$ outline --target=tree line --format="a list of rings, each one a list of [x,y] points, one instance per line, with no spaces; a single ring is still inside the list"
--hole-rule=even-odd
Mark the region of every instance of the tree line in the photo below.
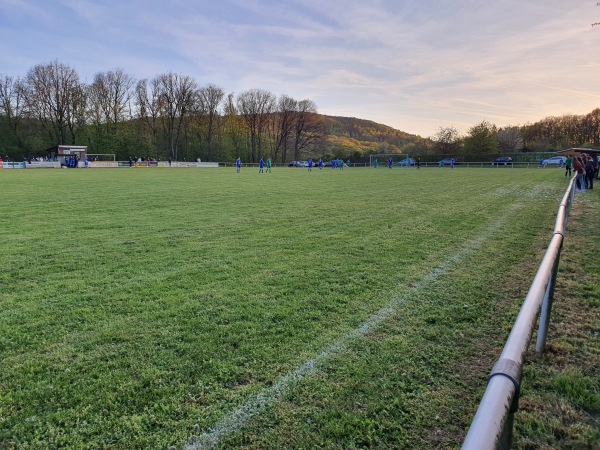
[[[60,144],[87,145],[89,154],[115,154],[120,161],[135,156],[159,159],[228,161],[240,157],[245,161],[255,162],[262,157],[270,157],[275,162],[286,162],[317,150],[324,137],[322,116],[318,115],[316,103],[308,99],[298,100],[286,95],[278,96],[266,90],[251,89],[235,95],[214,84],[199,85],[193,77],[168,72],[149,79],[137,80],[120,69],[97,73],[90,84],[82,83],[76,69],[57,61],[32,67],[23,78],[0,74],[0,135],[3,139],[1,152],[16,158],[41,155],[44,149]]]
[[[425,155],[430,152],[448,155],[455,154],[470,155],[527,152],[545,152],[577,147],[600,148],[600,107],[585,115],[568,115],[547,117],[535,123],[518,126],[497,127],[485,120],[472,126],[463,137],[454,127],[440,127],[434,135],[426,142],[421,143],[421,149]]]
[[[283,163],[312,156],[360,159],[371,153],[408,153],[419,156],[434,155],[466,155],[471,156],[523,152],[543,152],[574,147],[600,147],[600,107],[585,115],[567,115],[545,118],[532,124],[499,127],[485,120],[474,125],[462,136],[455,127],[440,127],[433,136],[422,138],[362,119],[319,116],[315,103],[308,99],[300,100],[284,95],[277,97],[267,90],[251,89],[235,95],[214,84],[199,85],[192,77],[168,72],[149,79],[137,80],[120,69],[97,73],[90,84],[82,83],[76,70],[58,61],[33,66],[24,77],[0,76],[0,153],[15,158],[41,155],[44,149],[60,144],[88,145],[88,153],[113,153],[120,161],[133,156],[151,156],[156,159],[231,161],[240,156],[244,161],[255,162],[262,156]]]

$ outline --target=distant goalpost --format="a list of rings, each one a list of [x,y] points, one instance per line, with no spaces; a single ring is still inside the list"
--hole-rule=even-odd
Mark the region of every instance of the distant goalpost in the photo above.
[[[409,159],[409,154],[396,154],[398,153],[390,154],[385,153],[383,154],[374,154],[370,155],[370,167],[386,167],[389,159],[391,158],[395,167],[400,161],[404,160]]]
[[[87,156],[89,161],[116,161],[115,154],[88,154]]]

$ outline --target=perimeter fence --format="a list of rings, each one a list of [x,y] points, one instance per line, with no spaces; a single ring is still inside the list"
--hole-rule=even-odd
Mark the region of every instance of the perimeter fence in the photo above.
[[[559,262],[570,210],[573,202],[575,189],[575,178],[572,178],[560,204],[552,238],[539,267],[501,354],[489,375],[487,387],[462,446],[462,450],[507,450],[511,448],[514,415],[518,408],[518,404],[524,360],[539,314],[539,322],[536,345],[536,353],[543,353],[545,346]]]

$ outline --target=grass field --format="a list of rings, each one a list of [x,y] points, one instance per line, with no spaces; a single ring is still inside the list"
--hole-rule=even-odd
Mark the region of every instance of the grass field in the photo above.
[[[551,235],[558,205],[568,183],[559,170],[513,169],[359,169],[312,171],[286,168],[262,175],[251,169],[158,169],[0,170],[2,201],[0,208],[0,448],[118,448],[127,449],[206,448],[453,448],[460,445],[486,383],[486,377],[501,349]]]

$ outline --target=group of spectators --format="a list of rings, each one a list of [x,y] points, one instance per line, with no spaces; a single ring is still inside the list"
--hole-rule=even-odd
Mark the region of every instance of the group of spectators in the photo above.
[[[566,170],[565,172],[565,176],[571,176],[571,166],[576,174],[576,192],[582,192],[588,189],[593,189],[593,180],[598,178],[599,168],[599,161],[600,157],[595,158],[583,152],[580,156],[568,157],[565,163]]]

